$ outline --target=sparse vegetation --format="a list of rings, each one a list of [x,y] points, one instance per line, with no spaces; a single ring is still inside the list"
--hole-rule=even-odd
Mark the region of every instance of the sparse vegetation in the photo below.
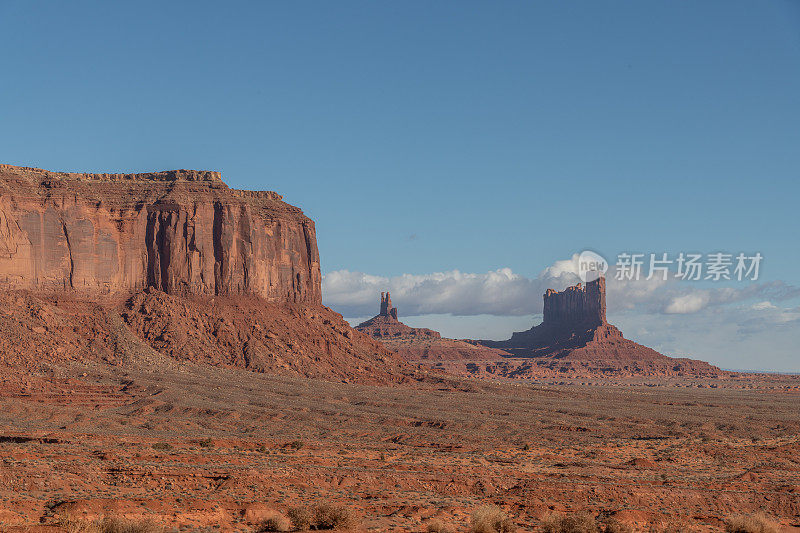
[[[154,522],[146,520],[138,521],[128,520],[116,517],[106,517],[99,520],[92,521],[77,519],[67,519],[61,522],[61,527],[68,533],[163,533],[164,528]]]
[[[294,530],[304,530],[308,529],[317,530],[330,530],[350,528],[357,524],[352,512],[344,506],[330,503],[321,503],[313,506],[310,511],[307,507],[293,507],[288,510],[288,517]]]
[[[516,528],[512,521],[500,507],[493,505],[487,505],[476,508],[471,517],[470,528],[471,533],[511,533],[516,531]]]
[[[261,521],[256,530],[258,533],[275,532],[285,532],[290,531],[291,527],[290,519],[278,512],[274,512]]]
[[[437,519],[431,519],[427,524],[426,529],[427,533],[452,533],[454,532],[453,528],[449,525]]]
[[[728,518],[725,522],[725,531],[729,533],[778,533],[778,525],[769,517],[765,514],[760,512],[752,515],[738,515]]]
[[[314,505],[313,512],[313,518],[312,527],[319,530],[347,528],[352,526],[354,522],[353,516],[349,509],[340,505],[325,503]]]
[[[287,513],[293,529],[298,530],[302,530],[309,529],[311,525],[312,517],[311,513],[306,507],[291,507]]]
[[[540,526],[541,533],[632,533],[633,531],[630,527],[613,518],[608,518],[599,522],[589,514],[583,513],[568,516],[556,513],[545,518]]]
[[[552,514],[544,519],[541,524],[540,529],[541,533],[597,533],[601,531],[600,527],[594,518],[587,514],[577,514],[568,516],[561,514]]]

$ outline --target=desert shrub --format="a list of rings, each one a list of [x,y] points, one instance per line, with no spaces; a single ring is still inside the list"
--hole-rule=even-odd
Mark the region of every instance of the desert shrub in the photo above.
[[[453,533],[453,529],[448,525],[437,519],[433,519],[428,522],[426,528],[427,533]]]
[[[290,519],[279,513],[277,512],[271,514],[260,522],[256,530],[258,533],[273,532],[286,532],[290,530]]]
[[[107,517],[100,520],[94,521],[68,519],[61,522],[62,528],[69,533],[163,533],[163,528],[155,523],[147,520],[141,521],[135,521],[112,517]]]
[[[540,526],[541,533],[596,533],[601,531],[599,526],[593,517],[586,514],[579,514],[568,516],[557,514],[552,514],[544,519]]]
[[[199,441],[198,440],[198,445],[201,447],[205,448],[209,448],[213,446],[213,442],[211,438],[207,438]]]
[[[470,523],[471,527],[470,529],[471,533],[511,533],[516,531],[513,521],[508,517],[502,509],[494,505],[487,505],[476,508],[472,515]]]
[[[320,530],[325,530],[347,528],[353,525],[354,519],[350,510],[343,506],[326,503],[314,505],[313,512],[312,528]]]
[[[762,513],[757,513],[752,515],[739,515],[728,518],[725,522],[725,531],[729,533],[778,533],[778,525],[766,515]]]
[[[59,526],[67,533],[99,533],[99,529],[95,523],[90,521],[68,518],[60,521]]]
[[[101,521],[101,533],[159,533],[163,532],[163,528],[155,523],[147,520],[141,521],[134,521],[117,518],[106,518]]]
[[[167,451],[172,450],[173,446],[167,443],[156,443],[152,445],[152,449],[159,451]]]
[[[292,526],[296,530],[305,530],[310,528],[312,516],[309,510],[304,507],[291,507],[287,513]]]

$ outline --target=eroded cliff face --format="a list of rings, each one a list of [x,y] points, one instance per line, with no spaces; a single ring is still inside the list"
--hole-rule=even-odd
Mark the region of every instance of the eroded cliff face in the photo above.
[[[231,295],[251,293],[272,302],[321,303],[321,276],[314,224],[301,210],[282,201],[278,193],[231,190],[216,172],[181,170],[143,174],[83,174],[55,172],[0,164],[0,284],[6,289],[69,290],[89,295],[128,294],[150,286],[171,294]]]
[[[581,283],[559,292],[549,288],[544,295],[543,316],[543,323],[547,324],[571,326],[596,325],[606,324],[605,278],[601,277],[593,281],[588,282],[584,287]]]

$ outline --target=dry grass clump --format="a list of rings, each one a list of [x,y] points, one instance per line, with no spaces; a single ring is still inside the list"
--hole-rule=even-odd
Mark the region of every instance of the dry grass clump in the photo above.
[[[453,528],[449,525],[437,519],[431,519],[427,524],[426,529],[427,533],[454,533]]]
[[[348,528],[354,524],[354,518],[350,510],[344,506],[325,503],[314,505],[313,512],[313,518],[312,527],[321,530],[326,530]]]
[[[470,533],[512,533],[517,530],[513,522],[505,513],[502,509],[494,505],[487,505],[476,508],[471,517],[471,524]]]
[[[294,530],[304,530],[309,529],[311,525],[312,515],[308,509],[304,507],[293,507],[288,510],[287,514]]]
[[[92,521],[77,519],[67,519],[61,522],[61,525],[67,533],[163,533],[164,527],[148,520],[136,521],[113,517],[106,517],[100,520]]]
[[[760,512],[752,515],[738,515],[728,518],[725,522],[725,531],[729,533],[778,533],[778,525],[769,517],[765,514]]]
[[[579,514],[568,516],[557,514],[552,514],[544,519],[540,526],[541,533],[597,533],[602,531],[599,525],[594,518],[587,514]]]
[[[613,518],[608,518],[600,522],[596,521],[591,515],[584,513],[577,514],[568,516],[560,514],[552,514],[543,520],[540,526],[540,531],[544,533],[631,533],[634,531],[630,527]]]
[[[310,510],[304,507],[293,507],[288,510],[288,516],[294,530],[304,530],[308,529],[319,530],[326,530],[345,529],[354,527],[357,522],[352,512],[347,508],[341,505],[326,503],[322,503],[313,506]]]
[[[97,529],[94,529],[94,523],[84,520],[80,520],[69,518],[60,520],[58,525],[67,533],[95,533]]]
[[[275,532],[288,532],[291,528],[290,519],[278,512],[274,512],[265,517],[259,524],[256,530],[258,533]]]

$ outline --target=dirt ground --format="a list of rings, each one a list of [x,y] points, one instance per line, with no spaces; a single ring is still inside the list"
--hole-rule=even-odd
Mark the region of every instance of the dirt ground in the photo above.
[[[0,383],[0,522],[7,531],[54,531],[66,519],[120,516],[132,519],[148,518],[180,531],[249,531],[270,510],[286,511],[291,506],[324,502],[343,504],[360,516],[360,531],[424,531],[432,517],[466,532],[472,510],[488,502],[503,507],[522,531],[535,531],[540,520],[555,511],[613,516],[641,532],[677,526],[680,531],[717,531],[726,516],[762,510],[779,519],[789,532],[800,523],[800,376],[751,376],[719,381],[620,380],[591,382],[565,379],[513,384],[431,375],[412,384],[397,386],[347,384],[165,362],[123,368],[97,363],[52,368],[48,376],[21,380],[5,375]]]

